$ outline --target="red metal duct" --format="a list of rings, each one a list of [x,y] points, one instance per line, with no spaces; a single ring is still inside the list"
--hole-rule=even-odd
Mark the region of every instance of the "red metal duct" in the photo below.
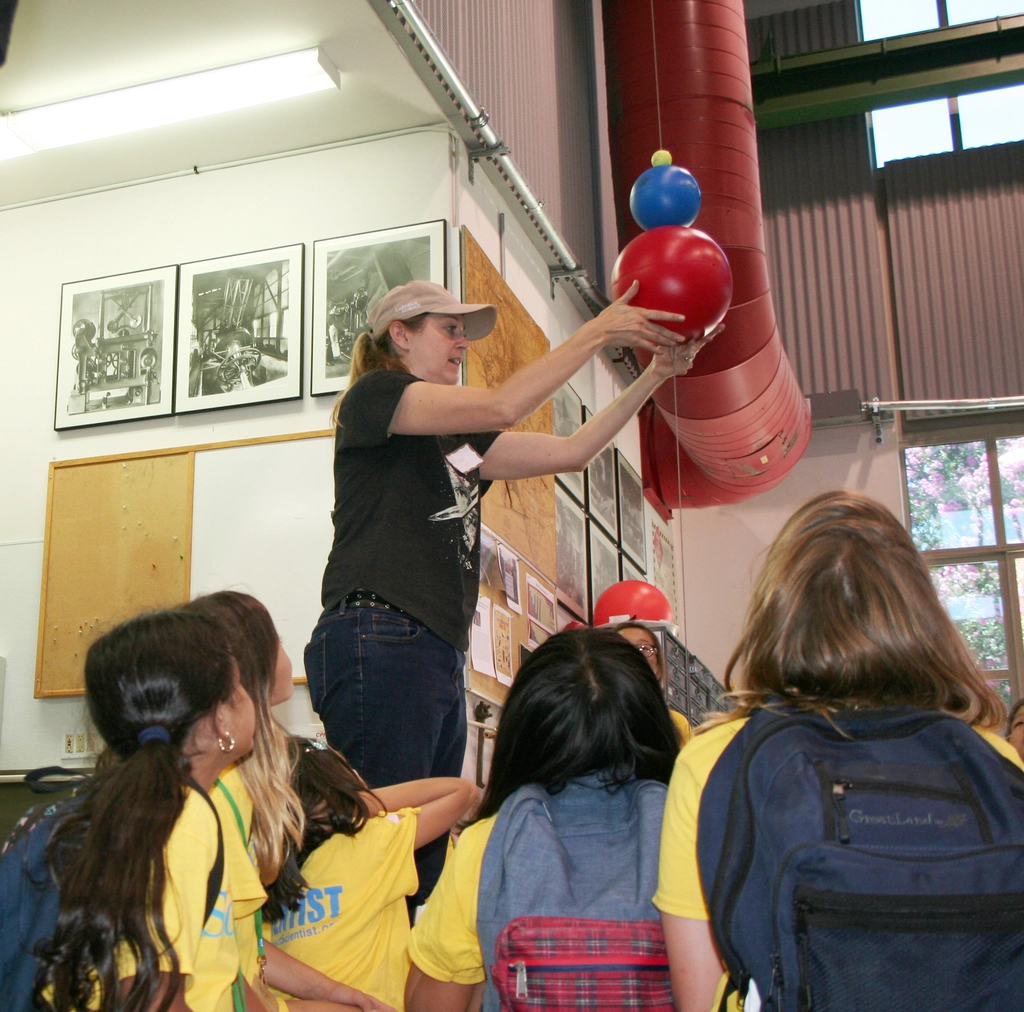
[[[727,253],[733,273],[734,293],[723,335],[702,351],[689,375],[663,385],[654,399],[658,407],[641,413],[641,426],[645,487],[672,509],[738,502],[778,485],[800,457],[811,435],[810,411],[782,346],[771,299],[763,235],[755,122],[753,112],[743,0],[604,0],[611,149],[620,240],[624,244],[641,232],[628,212],[630,188],[659,146],[671,150],[674,162],[692,171],[702,189],[702,207],[695,226],[711,235]],[[659,141],[659,92],[662,136]]]

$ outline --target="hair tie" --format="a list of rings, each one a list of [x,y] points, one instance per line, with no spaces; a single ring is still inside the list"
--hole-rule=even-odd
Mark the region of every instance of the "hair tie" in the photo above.
[[[138,735],[138,741],[140,745],[144,745],[152,741],[159,741],[170,744],[171,736],[167,728],[161,725],[154,724],[146,727],[141,730]]]

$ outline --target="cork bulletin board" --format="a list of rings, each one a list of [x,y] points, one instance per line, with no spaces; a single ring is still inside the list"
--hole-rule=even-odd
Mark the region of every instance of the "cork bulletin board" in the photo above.
[[[142,611],[177,604],[188,600],[191,548],[193,453],[180,452],[51,463],[50,467],[35,696],[79,695],[83,690],[83,664],[87,648],[100,634],[123,620]]]
[[[463,299],[470,303],[491,303],[498,307],[498,322],[491,335],[470,345],[466,360],[466,383],[471,386],[495,388],[513,373],[550,350],[549,341],[521,304],[467,229],[462,228]],[[532,564],[550,583],[556,578],[556,559],[554,504],[554,476],[545,476],[509,482],[495,482],[483,501],[481,522]],[[552,407],[549,401],[511,431],[552,433]]]
[[[480,594],[511,613],[512,635],[512,669],[517,672],[520,662],[520,645],[527,645],[526,575],[531,575],[552,592],[556,575],[555,500],[553,475],[514,481],[496,481],[482,501],[481,522],[517,555],[523,614],[508,609],[504,590],[481,581]],[[461,229],[463,279],[462,299],[470,303],[492,303],[498,307],[498,322],[491,335],[470,345],[466,360],[466,384],[494,389],[514,372],[550,351],[549,340],[519,301],[468,230]],[[496,679],[470,667],[470,688],[488,698],[502,703],[509,690]],[[550,400],[513,430],[552,433],[552,408]]]

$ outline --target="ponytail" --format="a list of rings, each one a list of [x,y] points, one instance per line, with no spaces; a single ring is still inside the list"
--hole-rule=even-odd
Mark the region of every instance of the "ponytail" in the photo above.
[[[379,336],[374,338],[369,330],[358,335],[353,345],[348,389],[366,373],[379,369],[408,373],[408,369],[395,348],[388,328]],[[402,321],[408,330],[416,332],[422,328],[429,313],[422,313]],[[342,391],[336,400],[332,411],[331,422],[334,427],[340,427],[340,407],[346,391]]]
[[[214,622],[202,616],[166,611],[141,616],[113,629],[90,647],[85,666],[87,700],[92,721],[117,759],[91,781],[68,816],[55,827],[46,851],[51,871],[59,885],[60,905],[54,937],[37,949],[40,964],[36,984],[37,1001],[51,987],[48,1003],[58,1012],[89,1008],[104,1012],[148,1010],[158,992],[161,972],[169,972],[169,984],[156,1010],[167,1012],[181,985],[180,965],[162,915],[166,883],[165,848],[185,803],[191,766],[183,750],[197,721],[233,694],[236,667]],[[122,999],[118,964],[126,958],[135,962],[134,982]]]

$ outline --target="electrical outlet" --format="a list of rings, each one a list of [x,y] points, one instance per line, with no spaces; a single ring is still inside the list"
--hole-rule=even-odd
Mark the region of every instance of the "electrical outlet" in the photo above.
[[[77,728],[63,732],[61,758],[62,762],[69,762],[74,763],[84,760],[91,760],[95,758],[96,748],[96,737],[92,731]]]

